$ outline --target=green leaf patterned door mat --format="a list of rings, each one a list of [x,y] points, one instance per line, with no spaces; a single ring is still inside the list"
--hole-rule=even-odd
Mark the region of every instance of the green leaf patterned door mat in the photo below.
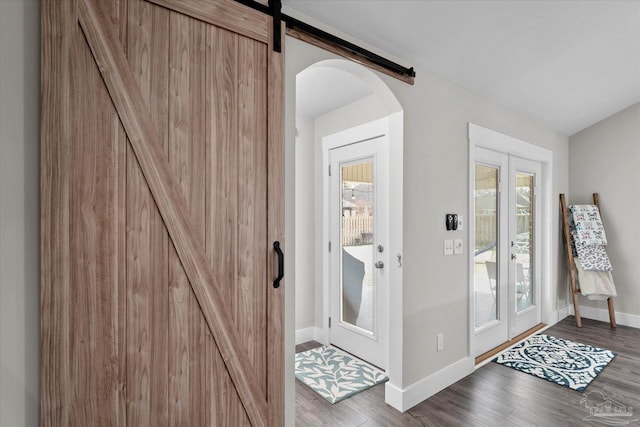
[[[380,370],[332,346],[323,346],[296,354],[295,361],[295,373],[296,377],[332,404],[336,403],[378,384],[388,381],[388,377]]]

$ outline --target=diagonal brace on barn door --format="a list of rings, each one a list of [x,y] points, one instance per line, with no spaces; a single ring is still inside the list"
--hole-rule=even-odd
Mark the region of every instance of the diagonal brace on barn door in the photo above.
[[[133,150],[177,252],[186,274],[232,380],[252,425],[263,426],[268,424],[268,411],[267,402],[234,324],[233,319],[218,290],[218,285],[208,286],[217,282],[206,258],[204,246],[196,233],[180,186],[172,172],[167,158],[163,150],[159,134],[155,127],[112,23],[100,0],[80,0],[78,4],[80,24],[116,110],[126,132]]]

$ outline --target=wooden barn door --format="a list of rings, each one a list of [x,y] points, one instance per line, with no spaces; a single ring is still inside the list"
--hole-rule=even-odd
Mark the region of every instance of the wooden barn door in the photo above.
[[[131,426],[282,425],[283,417],[283,288],[272,285],[278,273],[273,243],[283,239],[283,116],[282,55],[273,51],[271,18],[230,0],[42,0],[42,196],[41,392],[43,425],[64,426],[126,425]]]

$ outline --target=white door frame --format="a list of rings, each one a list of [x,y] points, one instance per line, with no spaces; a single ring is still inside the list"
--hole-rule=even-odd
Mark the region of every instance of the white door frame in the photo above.
[[[323,257],[323,336],[327,345],[330,341],[330,331],[328,320],[331,314],[331,287],[330,254],[328,250],[330,238],[330,217],[329,213],[330,193],[328,174],[330,161],[329,150],[382,136],[380,144],[380,160],[389,160],[390,128],[389,117],[367,123],[324,137],[322,141],[323,161],[323,244],[322,249]],[[388,366],[389,358],[389,326],[390,312],[389,305],[390,297],[389,292],[390,286],[386,285],[379,296],[384,303],[382,316],[383,320],[380,324],[380,336],[384,344],[384,349],[385,370]],[[383,183],[384,197],[390,210],[390,202],[389,191],[391,168],[387,164],[387,183]],[[389,236],[390,226],[390,215],[388,211],[383,224],[385,235]],[[384,250],[382,259],[386,267],[391,265],[390,250]]]
[[[475,184],[473,170],[475,163],[476,147],[479,147],[536,161],[541,163],[542,174],[540,185],[539,198],[541,205],[541,240],[540,244],[541,300],[541,321],[547,324],[553,324],[557,322],[558,316],[553,298],[551,274],[552,256],[552,239],[553,173],[553,151],[492,130],[469,122],[468,136],[469,140],[469,156],[468,161],[469,179],[468,184],[469,209],[467,214],[468,222],[468,241],[472,243],[475,235],[474,213],[475,203],[473,191]],[[469,250],[468,255],[468,278],[469,324],[468,349],[470,357],[474,357],[475,340],[474,307],[472,303],[474,295],[473,278],[473,268],[474,264],[473,251]]]

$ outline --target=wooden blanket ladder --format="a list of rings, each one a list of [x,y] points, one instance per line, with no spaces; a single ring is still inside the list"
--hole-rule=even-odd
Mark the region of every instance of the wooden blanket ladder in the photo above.
[[[572,296],[577,327],[582,327],[582,321],[580,313],[580,309],[578,299],[579,289],[576,276],[577,272],[571,246],[571,238],[568,219],[567,220],[568,209],[564,193],[560,195],[560,201],[565,247],[569,265]],[[616,328],[615,312],[612,297],[607,298],[609,317],[611,328]],[[598,193],[593,193],[593,202],[600,210]]]

